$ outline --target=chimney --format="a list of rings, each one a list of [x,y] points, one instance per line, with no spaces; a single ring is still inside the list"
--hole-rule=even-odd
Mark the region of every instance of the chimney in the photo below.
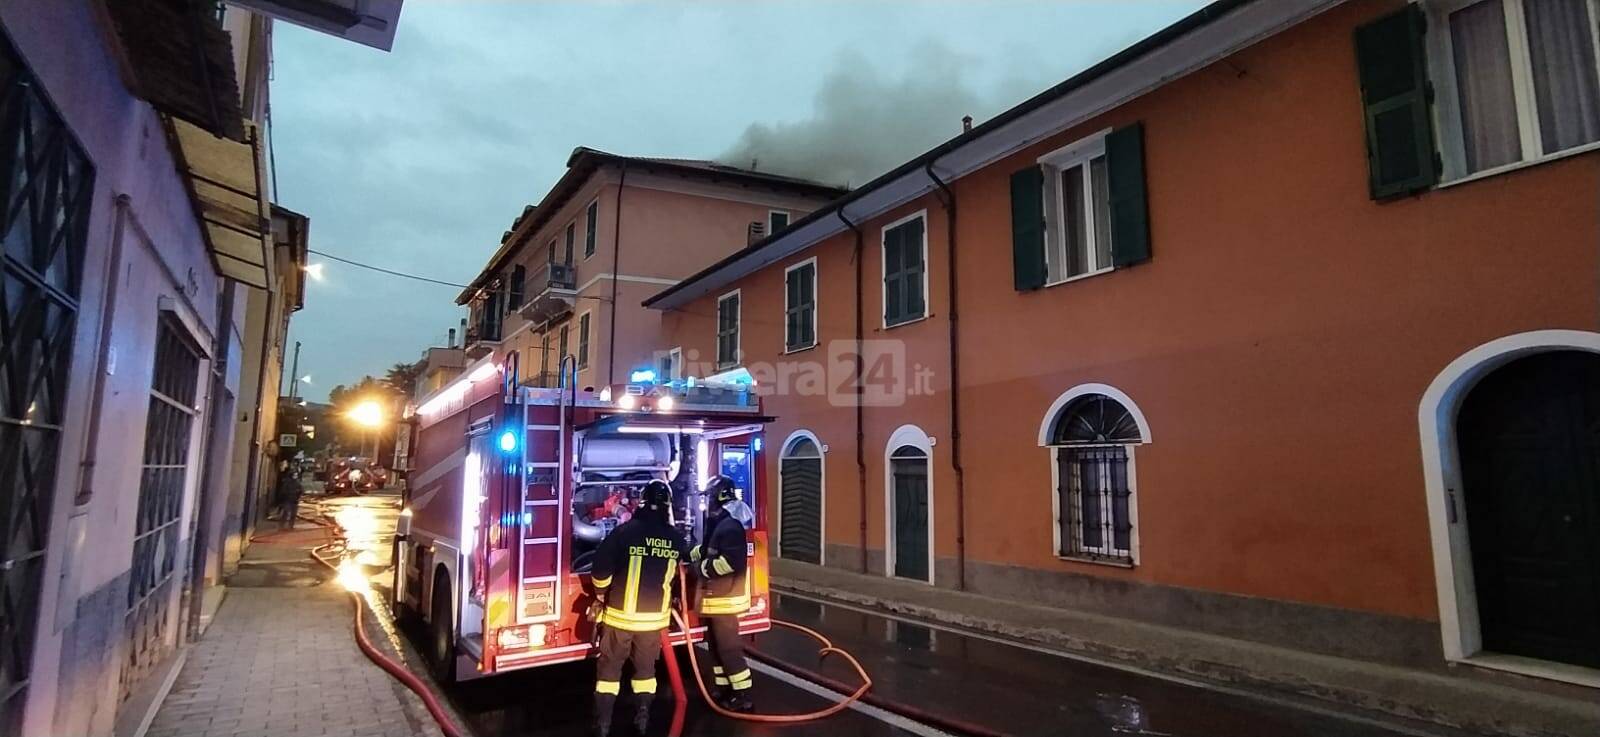
[[[971,115],[967,115],[962,117],[962,129],[963,133],[970,132],[972,128],[973,119]]]
[[[765,224],[759,221],[751,221],[748,227],[747,246],[760,241],[765,237]]]
[[[455,328],[450,328],[448,332],[447,348],[456,348],[455,343],[457,332]]]

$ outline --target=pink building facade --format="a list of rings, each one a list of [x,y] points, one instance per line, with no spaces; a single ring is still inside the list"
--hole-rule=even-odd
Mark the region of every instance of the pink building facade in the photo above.
[[[624,157],[579,147],[568,160],[568,171],[537,205],[531,205],[518,217],[479,277],[457,300],[471,309],[466,347],[470,360],[494,353],[502,358],[515,356],[524,383],[554,386],[562,356],[574,357],[578,386],[601,386],[627,380],[631,370],[653,366],[668,374],[682,369],[681,353],[658,345],[663,330],[660,312],[641,307],[645,299],[703,266],[726,256],[808,214],[844,191],[822,184],[695,160]]]

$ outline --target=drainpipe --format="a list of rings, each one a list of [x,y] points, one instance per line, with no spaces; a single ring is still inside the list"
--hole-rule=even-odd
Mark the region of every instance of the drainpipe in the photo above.
[[[611,318],[609,328],[607,368],[607,386],[614,382],[614,371],[618,304],[618,293],[621,274],[620,267],[620,226],[623,190],[627,172],[627,162],[620,164],[620,171],[614,217],[613,250],[613,271],[610,306]]]
[[[947,214],[947,261],[946,268],[949,300],[948,311],[949,363],[951,375],[949,410],[951,437],[951,460],[955,478],[957,535],[956,540],[956,590],[965,590],[966,543],[965,538],[965,499],[964,468],[962,464],[962,435],[960,417],[960,392],[961,388],[959,352],[958,271],[956,267],[958,210],[953,190],[933,172],[934,159],[925,164],[925,172],[941,193],[940,198]]]
[[[94,381],[89,402],[90,413],[87,430],[87,447],[80,465],[79,489],[73,503],[80,507],[89,503],[93,496],[104,397],[107,377],[108,357],[112,341],[114,312],[123,275],[122,252],[127,213],[132,200],[126,193],[115,196],[115,227],[105,273],[107,282],[103,294],[99,330],[98,351],[95,366]]]
[[[223,435],[222,424],[232,420],[231,410],[226,416],[219,411],[225,393],[232,331],[231,327],[237,282],[225,278],[218,310],[218,323],[213,333],[211,385],[208,391],[205,425],[207,437],[199,457],[202,464],[190,563],[189,596],[186,628],[187,638],[191,641],[199,638],[205,586],[205,572],[209,534],[209,519],[213,501],[217,462],[212,456],[216,447],[213,441]]]
[[[854,233],[854,245],[852,260],[855,266],[854,362],[855,408],[855,452],[860,493],[859,520],[859,565],[861,573],[868,574],[867,501],[867,485],[864,449],[864,387],[862,382],[864,369],[863,348],[863,234],[858,226],[846,219],[842,207],[835,211],[837,218]]]

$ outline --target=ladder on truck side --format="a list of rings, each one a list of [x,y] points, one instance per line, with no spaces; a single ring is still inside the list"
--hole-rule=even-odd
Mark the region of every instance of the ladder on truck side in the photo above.
[[[515,620],[521,625],[559,621],[562,612],[567,523],[562,501],[569,472],[572,408],[576,402],[575,390],[576,374],[575,358],[566,355],[559,365],[558,400],[555,404],[523,401],[525,432],[524,452],[525,478],[523,485],[520,553]]]

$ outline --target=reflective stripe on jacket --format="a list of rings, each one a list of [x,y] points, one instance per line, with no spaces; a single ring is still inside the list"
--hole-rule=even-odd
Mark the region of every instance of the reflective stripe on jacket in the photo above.
[[[707,542],[700,556],[690,556],[697,559],[697,571],[702,579],[699,612],[704,615],[734,615],[747,611],[751,605],[751,586],[748,573],[748,557],[745,527],[730,515],[724,515],[716,520],[707,536]]]
[[[606,590],[606,603],[602,620],[607,626],[634,632],[646,632],[665,629],[670,621],[671,588],[685,545],[663,515],[639,514],[615,529],[601,544],[596,553],[591,579],[597,591]]]

